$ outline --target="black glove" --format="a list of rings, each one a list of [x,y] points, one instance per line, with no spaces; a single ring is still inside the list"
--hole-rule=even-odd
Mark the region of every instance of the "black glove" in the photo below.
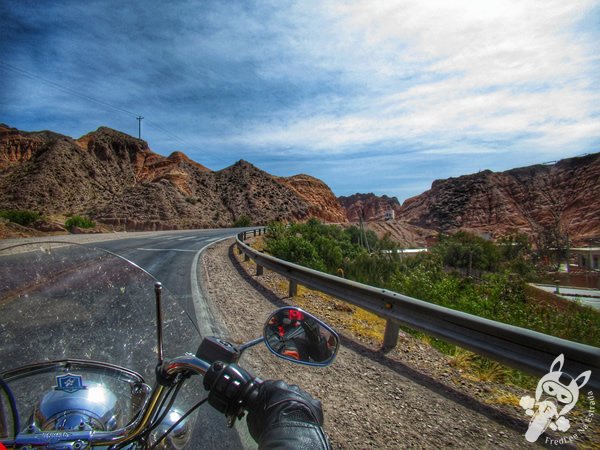
[[[289,386],[284,382],[270,380],[262,383],[258,389],[258,394],[247,405],[248,412],[247,423],[251,435],[259,444],[259,448],[277,448],[296,449],[300,448],[321,449],[330,449],[329,444],[322,429],[323,421],[323,414],[320,400],[314,399],[307,393],[295,385]]]
[[[325,338],[320,333],[321,328],[317,321],[311,318],[307,317],[301,322],[309,343],[308,354],[312,359],[312,360],[319,363],[324,362],[331,358],[332,353],[328,346]]]
[[[320,325],[313,319],[309,317],[305,317],[305,318],[301,323],[302,328],[303,328],[308,339],[311,344],[319,344],[322,338],[320,331]]]

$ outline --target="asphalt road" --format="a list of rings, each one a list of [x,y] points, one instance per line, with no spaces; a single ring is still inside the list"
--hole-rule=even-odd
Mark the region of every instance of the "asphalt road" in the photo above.
[[[196,230],[188,231],[150,233],[146,236],[127,239],[101,242],[94,245],[118,254],[132,261],[158,279],[169,292],[185,305],[186,310],[196,312],[195,302],[200,302],[195,269],[200,250],[213,243],[236,234],[237,230]],[[241,443],[247,439],[242,439],[236,430],[227,428],[224,416],[208,405],[204,405],[199,410],[196,423],[189,448],[239,449],[245,446]],[[191,398],[196,394],[199,400],[205,393],[200,384],[200,379],[191,386],[200,392],[195,393],[189,388],[186,394]],[[203,323],[200,317],[198,325],[202,333],[208,334],[212,324]],[[196,348],[182,349],[194,353]]]
[[[591,288],[580,288],[560,285],[558,295],[563,298],[572,301],[576,301],[585,306],[588,306],[600,310],[600,290]],[[556,294],[556,285],[540,284],[531,284],[533,286],[548,292]]]
[[[201,291],[198,286],[197,275],[198,271],[197,262],[200,251],[207,246],[222,239],[234,236],[238,230],[229,229],[225,230],[195,230],[160,232],[136,233],[130,237],[87,244],[108,250],[128,259],[144,269],[160,281],[169,293],[169,302],[174,301],[184,306],[190,317],[196,321],[201,334],[216,334],[215,329],[203,312]],[[237,431],[226,427],[224,416],[206,404],[199,409],[190,448],[244,448],[247,437],[241,438]],[[202,386],[200,376],[183,391],[180,396],[188,398],[188,404],[193,403],[206,395]],[[126,334],[114,336],[113,342],[124,339],[140,339],[134,330],[124,330]],[[189,348],[176,349],[180,354],[187,352],[195,353],[199,339],[191,339]],[[149,316],[149,312],[145,309],[142,315]],[[165,333],[165,342],[169,334]],[[143,326],[148,329],[148,323]],[[93,284],[91,280],[86,284]],[[108,334],[105,327],[104,334]]]

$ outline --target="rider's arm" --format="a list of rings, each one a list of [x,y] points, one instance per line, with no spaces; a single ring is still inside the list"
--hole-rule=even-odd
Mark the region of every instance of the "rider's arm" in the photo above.
[[[322,428],[323,414],[320,401],[314,399],[307,393],[295,385],[289,386],[283,381],[260,381],[235,364],[215,362],[204,376],[204,386],[209,392],[208,400],[211,405],[229,417],[238,417],[242,407],[248,411],[247,422],[251,436],[259,443],[259,449],[331,449]]]
[[[284,381],[275,381],[269,380],[261,384],[257,398],[248,408],[247,424],[251,435],[259,444],[259,449],[330,449],[329,443],[322,428],[323,420],[323,415],[320,401],[314,399],[307,393],[295,385],[289,386]]]

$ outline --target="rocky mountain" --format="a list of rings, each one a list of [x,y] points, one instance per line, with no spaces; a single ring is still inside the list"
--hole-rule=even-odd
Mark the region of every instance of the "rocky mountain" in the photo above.
[[[347,221],[347,215],[346,211],[339,201],[324,182],[308,175],[301,174],[286,178],[277,178],[278,181],[293,190],[297,195],[308,203],[309,207],[309,215],[322,218],[324,221],[332,223],[342,223]]]
[[[460,229],[489,233],[493,236],[499,236],[515,230],[534,235],[548,229],[558,229],[568,233],[571,240],[575,243],[600,235],[600,152],[590,155],[562,160],[552,164],[537,165],[500,172],[485,171],[460,177],[434,181],[430,190],[404,202],[397,215],[400,220],[421,228],[442,231],[452,231]]]
[[[392,210],[396,214],[399,212],[401,205],[396,197],[378,196],[372,193],[363,194],[357,193],[350,196],[341,196],[337,198],[346,211],[347,219],[351,222],[358,222],[360,217],[367,221],[380,220],[384,220],[387,212]]]
[[[108,128],[103,127],[76,140],[69,137],[50,132],[23,132],[0,124],[0,209],[30,209],[46,215],[68,216],[74,214],[85,214],[99,222],[126,229],[158,229],[229,226],[244,215],[250,217],[254,223],[264,224],[271,220],[303,220],[312,216],[325,220],[342,217],[342,210],[330,189],[321,181],[303,175],[286,179],[274,177],[245,161],[240,161],[230,167],[214,172],[191,160],[182,153],[176,152],[167,157],[152,152],[146,142]]]
[[[229,226],[243,216],[249,216],[254,223],[263,224],[271,220],[305,220],[313,216],[327,222],[356,222],[362,213],[370,228],[381,234],[388,233],[407,246],[426,245],[440,232],[452,232],[460,229],[500,236],[513,231],[520,231],[533,235],[552,228],[568,233],[572,243],[585,242],[589,237],[600,236],[600,153],[562,160],[554,164],[537,165],[497,173],[488,171],[434,182],[430,190],[399,205],[397,198],[370,194],[357,194],[337,199],[325,183],[306,174],[286,178],[274,177],[244,160],[219,171],[212,171],[177,151],[166,157],[154,153],[146,142],[104,127],[77,139],[47,131],[26,133],[0,124],[0,209],[27,209],[63,219],[72,214],[83,214],[117,229],[161,229]],[[395,220],[383,220],[387,211],[395,211]]]

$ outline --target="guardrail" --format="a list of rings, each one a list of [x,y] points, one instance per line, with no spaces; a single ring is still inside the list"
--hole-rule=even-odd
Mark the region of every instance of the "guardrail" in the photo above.
[[[265,267],[289,279],[289,297],[296,295],[299,284],[335,297],[371,312],[386,320],[383,348],[390,349],[396,346],[401,325],[420,331],[447,341],[515,368],[537,375],[549,373],[551,364],[558,355],[563,354],[565,359],[564,370],[575,378],[584,371],[591,369],[592,373],[585,389],[589,388],[600,391],[600,348],[573,342],[530,330],[494,321],[444,307],[386,290],[351,281],[281,260],[253,249],[244,243],[249,235],[259,236],[267,230],[260,228],[238,234],[236,244],[240,254],[244,254],[246,260],[251,259],[257,264],[256,275],[262,275]]]

